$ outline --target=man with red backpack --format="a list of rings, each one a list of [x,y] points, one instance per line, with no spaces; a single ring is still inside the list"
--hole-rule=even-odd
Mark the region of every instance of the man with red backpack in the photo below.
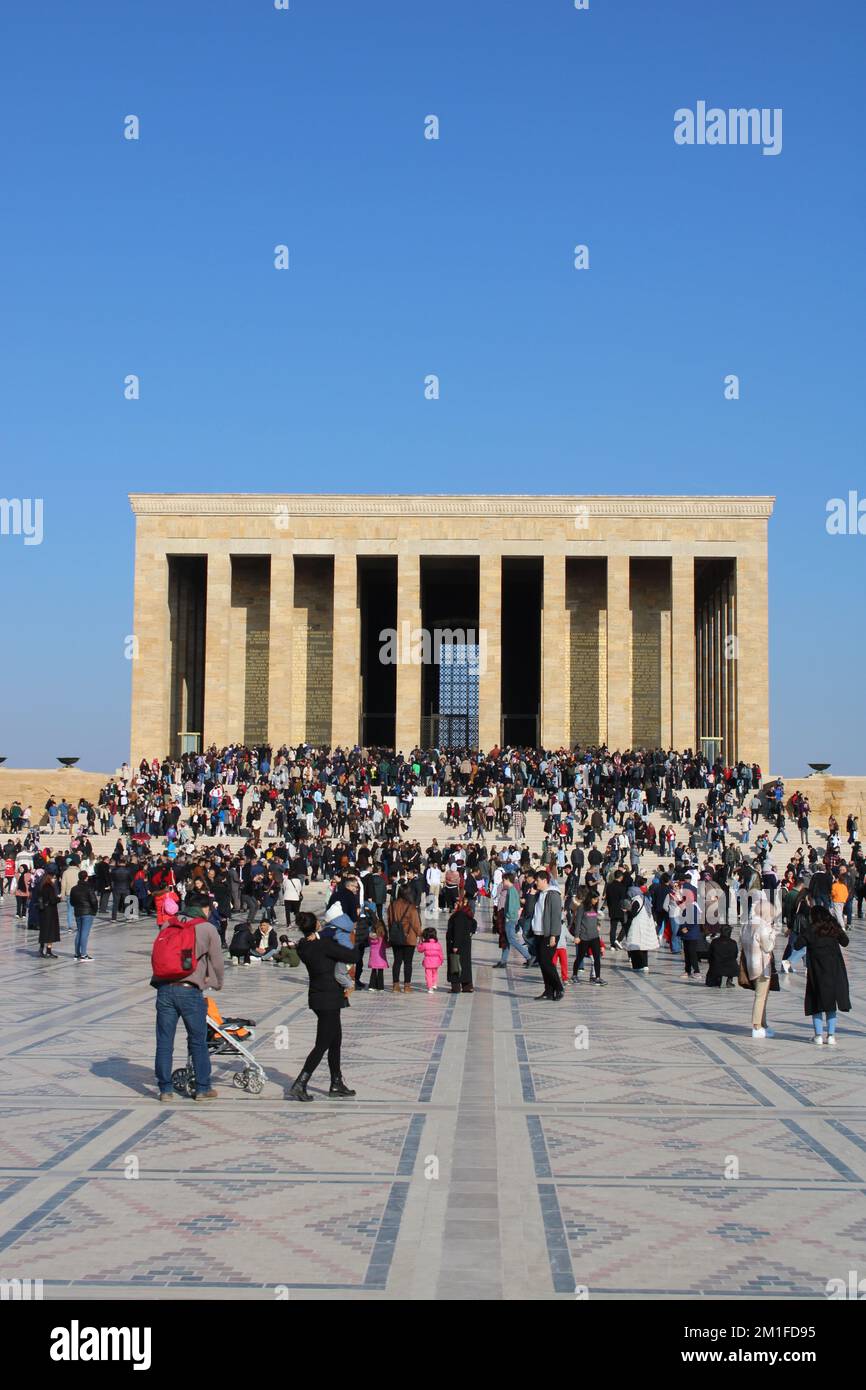
[[[176,900],[169,894],[162,899],[162,915],[165,922],[155,939],[152,951],[152,985],[156,990],[156,1052],[155,1069],[160,1102],[172,1102],[175,1094],[172,1083],[173,1049],[178,1020],[182,1018],[187,1033],[196,1086],[196,1101],[215,1099],[218,1093],[211,1088],[211,1064],[207,1044],[207,1005],[203,991],[209,988],[216,990],[223,988],[224,964],[221,943],[216,929],[204,918],[184,919],[180,917]]]

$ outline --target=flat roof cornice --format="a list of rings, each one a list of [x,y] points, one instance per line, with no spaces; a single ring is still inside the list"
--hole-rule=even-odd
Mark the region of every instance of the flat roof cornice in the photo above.
[[[775,496],[715,495],[700,496],[678,495],[515,495],[307,494],[133,493],[128,496],[134,515],[235,515],[242,516],[270,514],[277,508],[292,516],[344,516],[555,517],[573,518],[579,508],[594,516],[659,518],[700,517],[767,519],[772,515]]]

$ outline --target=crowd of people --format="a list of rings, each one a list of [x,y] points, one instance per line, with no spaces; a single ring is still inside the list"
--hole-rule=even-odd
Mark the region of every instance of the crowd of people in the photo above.
[[[316,1043],[291,1091],[297,1100],[311,1099],[306,1083],[327,1051],[335,1096],[351,1095],[341,1076],[339,1018],[356,990],[381,998],[390,971],[391,993],[411,993],[421,971],[427,992],[438,990],[441,971],[452,994],[474,991],[473,940],[480,927],[493,929],[500,951],[493,968],[539,970],[540,1002],[555,1003],[584,978],[600,989],[607,983],[606,960],[626,952],[636,978],[648,975],[653,953],[666,950],[682,961],[682,978],[720,988],[739,983],[753,992],[752,1037],[773,1037],[766,1018],[768,996],[779,984],[776,949],[784,975],[806,968],[805,1011],[812,1019],[816,1044],[835,1046],[837,1014],[850,1008],[843,950],[866,899],[866,864],[855,814],[842,830],[833,818],[814,844],[807,795],[762,780],[761,768],[741,763],[729,768],[690,752],[494,749],[490,753],[417,751],[408,759],[380,750],[230,748],[142,764],[107,783],[95,805],[48,802],[36,828],[18,805],[2,812],[7,835],[1,889],[15,896],[19,923],[39,931],[39,957],[56,961],[63,903],[77,963],[89,962],[93,920],[110,910],[112,920],[155,916],[161,932],[193,920],[209,927],[200,991],[222,986],[224,965],[307,966],[311,1007],[320,1019]],[[200,1031],[185,981],[156,980],[161,1033],[158,1086],[166,1099],[166,1042],[172,1017]],[[428,794],[446,798],[441,834],[424,846],[411,834],[413,805]],[[306,891],[318,881],[325,888],[323,918],[303,908]],[[531,853],[524,838],[531,813],[541,815],[541,853]],[[94,854],[91,836],[118,833],[112,853]],[[209,1075],[197,1077],[199,1095],[212,1096]],[[42,847],[46,830],[65,844]]]

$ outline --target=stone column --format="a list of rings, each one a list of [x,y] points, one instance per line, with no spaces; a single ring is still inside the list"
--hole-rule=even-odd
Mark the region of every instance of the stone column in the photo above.
[[[333,616],[333,669],[331,742],[334,747],[352,748],[359,742],[360,686],[360,610],[358,604],[358,574],[357,555],[353,552],[348,554],[336,554],[334,558]]]
[[[482,553],[479,557],[479,658],[481,667],[479,675],[479,748],[486,752],[501,741],[501,638],[502,558],[498,551],[492,554]]]
[[[422,667],[412,657],[417,645],[412,640],[412,633],[422,626],[420,575],[421,558],[418,554],[399,552],[398,557],[397,582],[397,648],[395,750],[407,755],[419,744],[421,725],[421,691]]]
[[[295,743],[295,734],[292,728],[292,684],[294,645],[294,558],[291,553],[273,552],[271,558],[269,616],[268,738],[272,748]]]
[[[132,706],[130,764],[135,767],[142,758],[162,758],[173,748],[177,730],[169,730],[171,668],[168,558],[164,551],[150,549],[145,539],[139,538],[136,549],[132,658]]]
[[[758,554],[738,555],[736,563],[736,630],[734,634],[737,640],[737,756],[749,762],[757,762],[765,775],[769,770],[768,611],[768,596],[766,554],[765,550]]]
[[[607,746],[612,751],[624,751],[630,747],[632,736],[632,618],[630,602],[630,557],[626,555],[607,555]]]
[[[677,750],[696,749],[696,666],[694,588],[694,558],[690,555],[673,555],[671,565],[671,707],[672,747]]]
[[[229,739],[228,722],[230,703],[229,653],[230,645],[232,560],[228,549],[219,552],[209,551],[207,558],[205,628],[205,668],[203,749],[213,744],[220,748],[226,745]]]
[[[566,556],[544,555],[543,563],[541,722],[541,743],[544,748],[555,749],[570,745],[570,666],[569,615],[566,605]]]

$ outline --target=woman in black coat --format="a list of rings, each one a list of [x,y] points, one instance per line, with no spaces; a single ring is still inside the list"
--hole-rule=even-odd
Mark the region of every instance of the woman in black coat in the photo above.
[[[341,1053],[342,1029],[340,1012],[348,1003],[343,990],[334,976],[335,965],[340,962],[352,965],[357,964],[358,954],[355,948],[343,946],[333,938],[321,937],[318,932],[318,923],[314,913],[300,912],[295,920],[303,936],[296,949],[309,975],[308,1005],[317,1016],[317,1030],[315,1043],[289,1093],[292,1098],[301,1101],[311,1101],[315,1098],[307,1091],[307,1083],[327,1050],[331,1081],[329,1096],[334,1097],[353,1097],[357,1093],[346,1086],[341,1073]]]
[[[827,1029],[826,1043],[833,1047],[836,1042],[835,1034],[838,1009],[847,1013],[851,1008],[847,972],[841,948],[849,944],[849,939],[832,914],[821,906],[812,907],[810,922],[800,932],[807,949],[807,974],[804,1001],[804,1013],[812,1017],[816,1045],[824,1045],[823,1016],[826,1015]]]
[[[728,925],[721,927],[719,934],[712,938],[708,951],[708,971],[704,984],[713,987],[721,987],[724,978],[728,987],[733,987],[738,971],[738,946],[732,939],[732,928]]]
[[[472,978],[472,937],[476,930],[476,923],[465,896],[460,895],[456,909],[449,919],[446,934],[446,958],[452,993],[474,993]],[[454,963],[459,961],[459,974],[453,974]]]
[[[60,931],[58,911],[58,890],[53,873],[46,871],[43,876],[38,890],[39,930],[39,957],[57,959],[56,954],[51,950],[51,946],[60,941]]]

